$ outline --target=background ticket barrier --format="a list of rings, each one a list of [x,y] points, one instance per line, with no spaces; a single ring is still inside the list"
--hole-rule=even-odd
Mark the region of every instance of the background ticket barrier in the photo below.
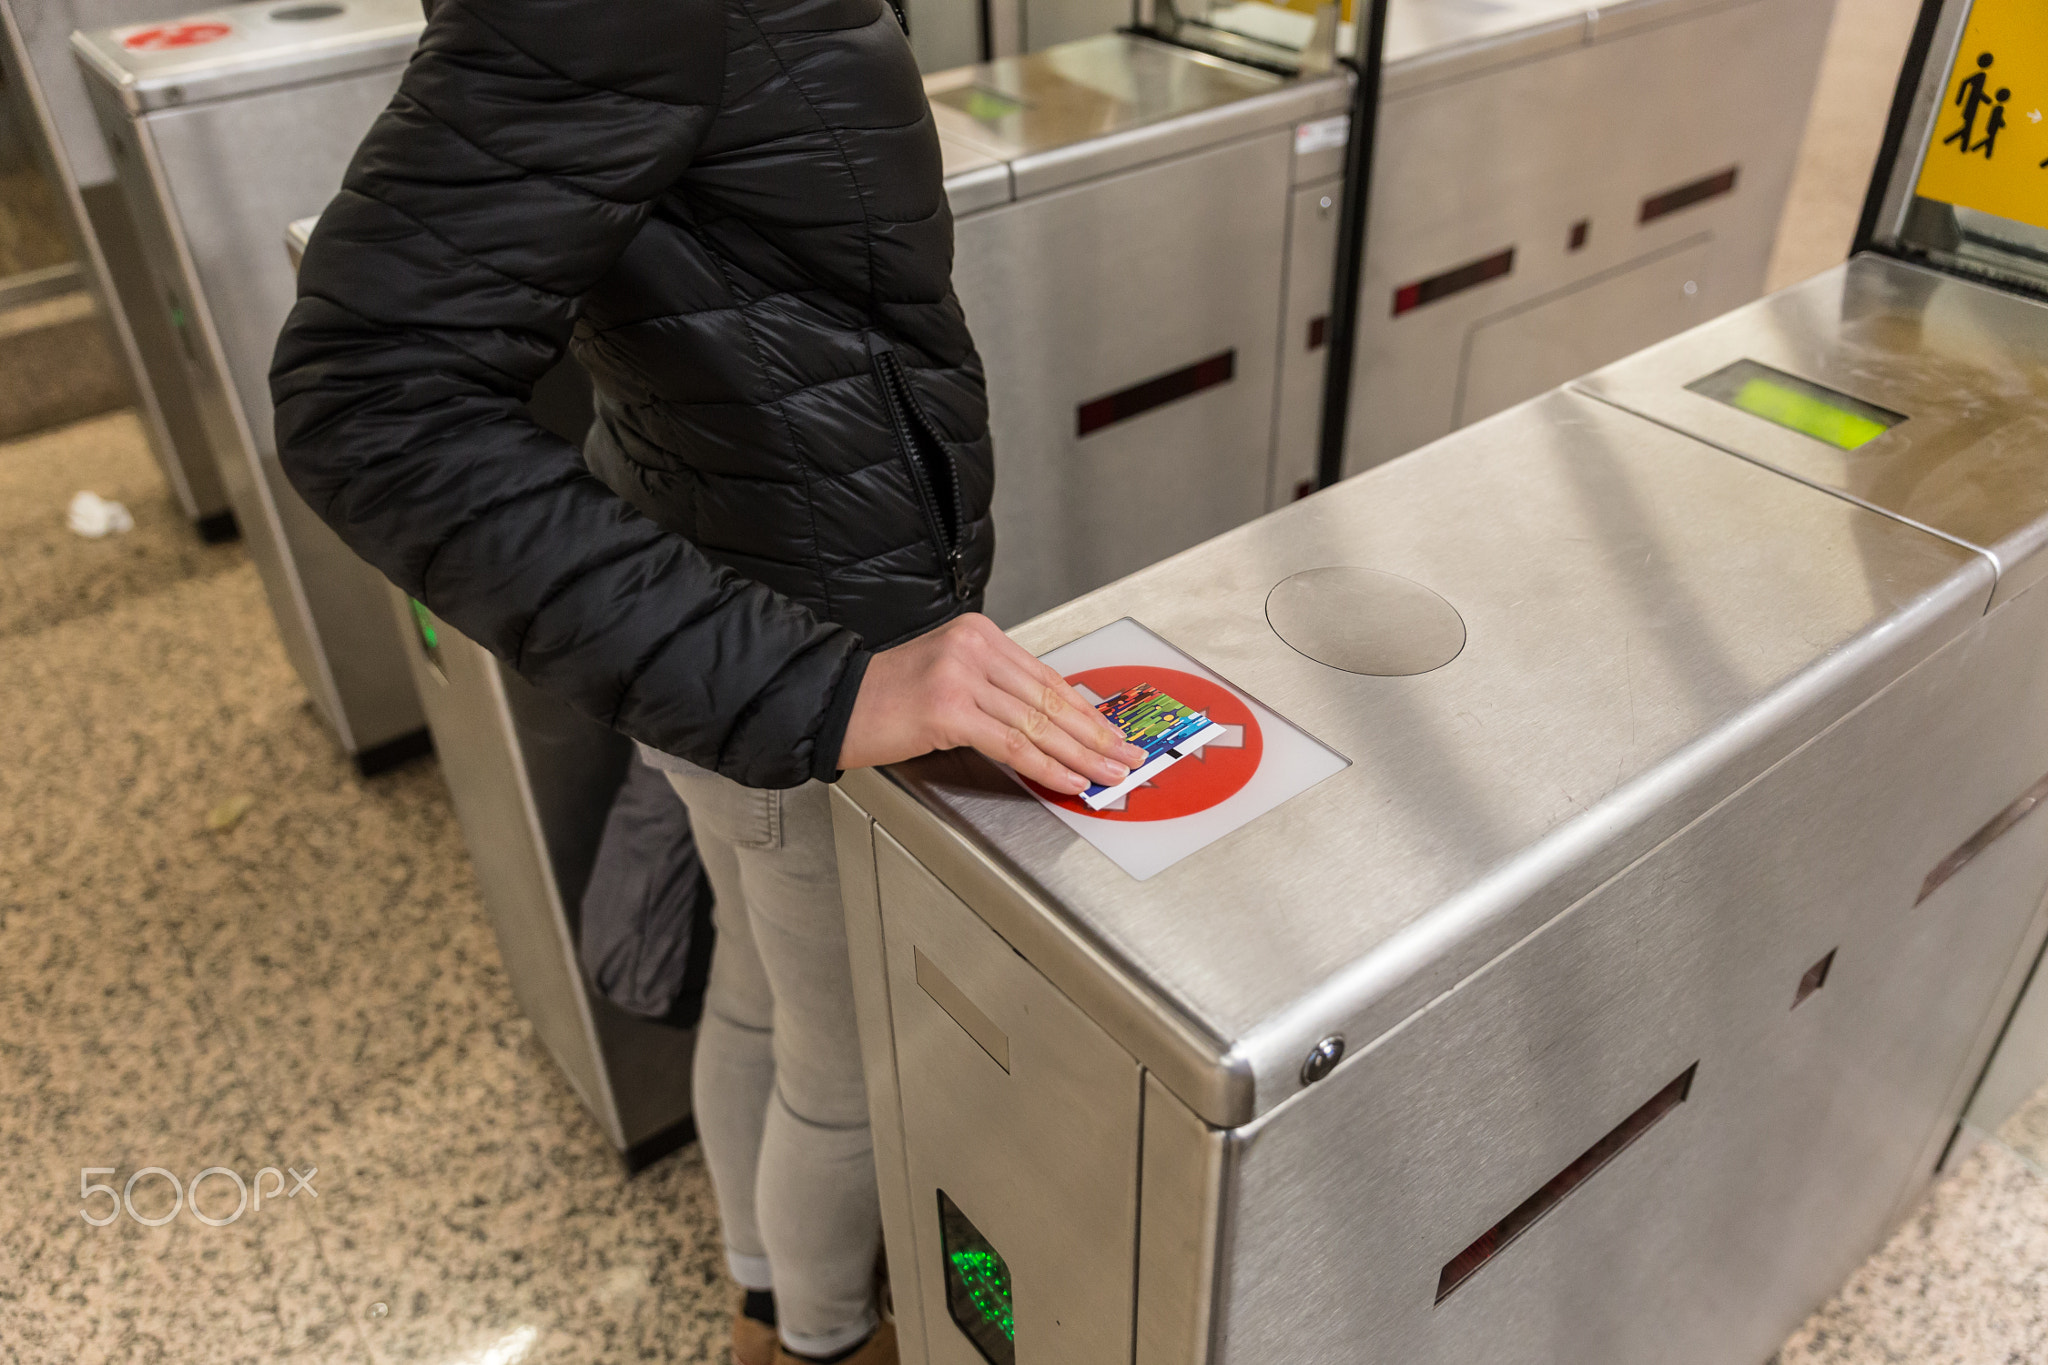
[[[158,24],[82,32],[72,38],[153,283],[172,308],[184,366],[236,517],[261,577],[287,653],[320,713],[366,773],[424,751],[427,741],[417,696],[380,577],[342,544],[286,482],[276,456],[267,378],[272,349],[295,295],[291,265],[278,247],[279,225],[325,208],[358,143],[391,96],[423,26],[418,0],[238,4]]]
[[[391,594],[409,637],[409,655],[445,778],[476,870],[483,899],[515,995],[540,1038],[632,1172],[695,1138],[690,1085],[695,1032],[627,1013],[592,988],[577,959],[578,907],[593,866],[607,814],[629,764],[637,763],[628,740],[534,688],[486,651],[395,590]]]
[[[997,558],[987,611],[1007,626],[1246,521],[1315,488],[1350,89],[1309,15],[1240,3],[1153,26],[928,77],[956,222],[955,283],[986,364],[997,461]],[[1388,14],[1344,473],[1376,464],[1750,299],[1761,291],[1828,25],[1830,0],[1640,0],[1594,11],[1552,0],[1396,0]]]
[[[580,901],[591,877],[608,811],[634,758],[631,742],[541,691],[411,598],[382,581],[379,608],[392,615],[478,879],[480,894],[515,995],[538,1036],[632,1172],[695,1138],[690,1086],[695,1032],[631,1014],[594,990],[578,959]],[[541,425],[579,444],[591,420],[588,378],[567,358],[537,386],[530,408]],[[288,225],[285,256],[296,268],[317,222],[316,214]]]
[[[833,796],[905,1360],[945,1365],[1296,1360],[1750,1362],[1764,1359],[1901,1219],[1949,1149],[1988,1057],[2020,1046],[2015,1005],[2047,934],[2048,818],[2034,812],[2048,771],[2048,309],[2032,205],[1947,181],[1943,137],[1990,110],[1964,86],[1984,52],[2001,68],[1983,90],[2035,105],[2018,44],[1958,38],[1966,5],[1931,5],[1861,236],[1865,251],[1837,270],[1437,442],[1034,620],[1018,636],[1078,684],[1105,698],[1146,683],[1206,713],[1222,734],[1098,814],[959,753],[847,776]],[[2029,131],[2003,188],[2031,190],[2048,149]],[[1977,0],[1971,28],[2029,16],[2018,0]]]
[[[207,540],[232,539],[237,529],[220,474],[220,459],[202,422],[187,365],[179,358],[179,334],[186,311],[160,291],[151,276],[68,41],[74,29],[119,24],[147,28],[146,21],[176,14],[184,0],[0,0],[0,57],[8,83],[23,92],[52,185],[58,189],[73,226],[80,260],[100,303],[119,356],[133,382],[141,424],[177,504]]]

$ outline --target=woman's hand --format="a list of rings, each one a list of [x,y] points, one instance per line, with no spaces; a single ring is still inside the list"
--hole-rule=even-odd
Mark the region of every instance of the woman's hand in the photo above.
[[[985,616],[971,613],[872,658],[861,683],[837,763],[843,769],[893,763],[939,749],[971,747],[1048,789],[1077,795],[1095,782],[1113,786],[1146,756],[1054,670],[1017,645]]]

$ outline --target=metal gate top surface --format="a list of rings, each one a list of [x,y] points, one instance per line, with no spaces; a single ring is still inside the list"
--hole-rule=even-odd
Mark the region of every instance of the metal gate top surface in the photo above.
[[[109,82],[132,113],[217,99],[404,62],[415,47],[425,24],[418,0],[273,0],[221,7],[155,23],[134,24],[73,34],[73,50]]]
[[[1668,426],[1982,550],[1996,561],[2000,577],[1995,601],[2004,601],[2048,574],[2048,481],[2038,457],[2048,442],[2048,305],[1867,253],[1823,274],[1589,375],[1576,387]],[[1847,429],[1818,426],[1787,409],[1767,417],[1701,391],[1704,381],[1745,362],[1766,368],[1764,395],[1797,408],[1811,395],[1819,419],[1847,412]]]
[[[845,779],[852,795],[1209,1122],[1234,1126],[1299,1090],[1303,1057],[1332,1033],[1360,1047],[1466,976],[1904,671],[1984,612],[1994,574],[1982,555],[1738,459],[1587,397],[1560,390],[1036,618],[1016,635],[1039,653],[1128,615],[1346,758],[1351,766],[1143,882],[1131,878],[979,758],[951,753]],[[1372,677],[1328,667],[1292,649],[1270,628],[1264,607],[1275,584],[1304,570],[1340,564],[1402,575],[1441,595],[1464,619],[1470,639],[1452,662],[1416,677]]]
[[[1037,53],[935,73],[924,81],[946,155],[947,188],[957,211],[1033,195],[1344,109],[1348,93],[1348,76],[1291,79],[1142,36],[1118,33],[1066,43]],[[1008,168],[1008,180],[998,198],[961,200],[961,184],[999,164]]]

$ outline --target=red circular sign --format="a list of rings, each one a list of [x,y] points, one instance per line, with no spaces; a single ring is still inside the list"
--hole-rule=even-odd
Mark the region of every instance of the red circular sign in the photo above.
[[[1106,820],[1153,821],[1184,817],[1214,807],[1239,792],[1257,771],[1263,748],[1262,733],[1249,707],[1227,689],[1184,671],[1152,667],[1118,666],[1084,671],[1068,676],[1069,683],[1106,698],[1140,683],[1149,683],[1209,716],[1212,721],[1232,728],[1231,732],[1178,762],[1125,795],[1123,809],[1091,810],[1079,798],[1029,784],[1039,796],[1077,814]]]
[[[203,45],[229,36],[233,30],[229,24],[213,21],[181,21],[142,28],[126,35],[121,40],[124,47],[131,50],[150,52],[172,50]]]

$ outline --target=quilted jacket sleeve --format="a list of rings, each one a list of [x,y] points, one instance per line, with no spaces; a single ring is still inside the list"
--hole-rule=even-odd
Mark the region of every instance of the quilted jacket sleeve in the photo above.
[[[440,0],[395,100],[373,127],[311,241],[271,373],[281,459],[293,485],[356,552],[531,680],[626,734],[752,786],[783,787],[830,776],[867,656],[855,635],[713,562],[636,511],[587,472],[576,449],[537,426],[524,407],[534,385],[565,350],[578,298],[603,276],[692,158],[720,99],[726,29],[716,0]]]

